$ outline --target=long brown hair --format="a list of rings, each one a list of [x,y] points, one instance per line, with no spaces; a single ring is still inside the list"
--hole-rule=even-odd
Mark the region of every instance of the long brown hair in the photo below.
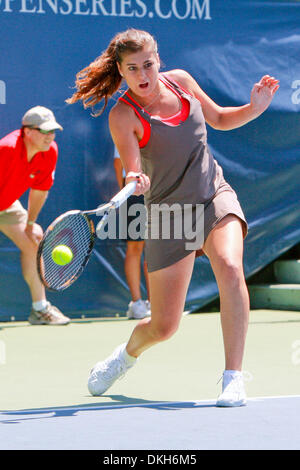
[[[107,106],[108,100],[120,87],[122,79],[118,69],[117,63],[121,64],[123,54],[137,52],[143,49],[144,45],[148,43],[152,43],[155,52],[157,52],[157,44],[154,38],[148,32],[134,29],[129,29],[125,31],[117,34],[111,41],[107,49],[89,65],[76,74],[75,86],[77,90],[66,102],[71,104],[81,100],[83,104],[84,108],[93,107],[104,98],[104,104],[102,108],[98,113],[94,113],[94,116],[99,116]]]

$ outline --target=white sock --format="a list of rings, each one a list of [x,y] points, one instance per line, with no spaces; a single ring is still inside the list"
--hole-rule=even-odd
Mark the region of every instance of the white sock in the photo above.
[[[126,350],[126,346],[125,346],[122,354],[126,365],[130,366],[134,365],[137,360],[137,358],[132,356],[128,354]]]
[[[242,375],[242,371],[236,370],[224,370],[224,375],[230,375],[234,377]]]
[[[234,370],[224,370],[223,379],[223,384],[226,385],[233,379],[237,377],[242,377],[242,371]]]
[[[34,310],[39,311],[40,311],[46,308],[48,304],[47,300],[40,300],[42,301],[33,302],[32,305]]]

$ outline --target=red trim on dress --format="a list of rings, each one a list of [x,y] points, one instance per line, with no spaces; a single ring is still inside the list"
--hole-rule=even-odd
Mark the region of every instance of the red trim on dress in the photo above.
[[[181,109],[174,115],[166,118],[156,117],[166,124],[172,126],[176,126],[180,124],[185,121],[188,117],[190,112],[190,102],[185,98],[179,94],[177,90],[172,87],[161,75],[159,78],[180,100],[181,102]],[[139,147],[144,148],[148,142],[150,138],[151,132],[151,126],[149,122],[140,115],[133,105],[122,97],[120,97],[119,100],[123,101],[130,106],[131,106],[140,120],[143,126],[144,131],[142,139],[139,142]],[[123,93],[131,99],[138,107],[146,112],[151,116],[151,114],[147,111],[136,101],[127,92]],[[176,85],[180,88],[187,94],[191,96],[191,94],[185,90],[176,82],[172,79]]]
[[[162,122],[175,126],[176,126],[180,124],[186,120],[189,115],[190,109],[190,105],[189,101],[181,96],[180,95],[180,99],[182,104],[180,111],[174,115],[170,117],[164,118],[160,118]]]
[[[120,97],[119,100],[123,101],[128,105],[132,107],[132,108],[135,112],[137,116],[140,120],[143,126],[143,130],[144,130],[142,139],[139,142],[139,147],[141,148],[145,147],[149,140],[151,133],[151,128],[150,123],[146,120],[140,115],[132,104],[124,99],[125,98]],[[130,97],[133,101],[137,104],[134,100]],[[127,94],[127,93],[128,92],[124,93]]]

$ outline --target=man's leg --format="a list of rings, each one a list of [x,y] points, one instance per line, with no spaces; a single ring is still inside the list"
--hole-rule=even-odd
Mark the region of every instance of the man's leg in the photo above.
[[[69,322],[69,319],[62,314],[58,309],[46,301],[46,296],[44,287],[40,280],[37,270],[36,264],[36,260],[38,245],[31,241],[25,232],[26,224],[22,222],[15,224],[0,224],[0,230],[20,249],[21,257],[22,274],[29,288],[31,295],[33,304],[39,303],[46,308],[40,310],[41,314],[40,317],[37,310],[33,309],[32,313],[34,317],[39,316],[35,320],[36,323],[51,324],[65,324]]]

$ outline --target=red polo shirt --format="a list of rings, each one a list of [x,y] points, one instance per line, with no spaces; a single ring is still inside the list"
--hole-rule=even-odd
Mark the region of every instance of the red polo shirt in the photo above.
[[[49,150],[45,152],[40,152],[35,155],[29,163],[27,159],[27,152],[21,134],[21,130],[17,130],[0,139],[0,211],[7,209],[30,188],[38,190],[46,191],[50,189],[54,181],[54,174],[57,160],[58,152],[57,144],[53,141]]]

